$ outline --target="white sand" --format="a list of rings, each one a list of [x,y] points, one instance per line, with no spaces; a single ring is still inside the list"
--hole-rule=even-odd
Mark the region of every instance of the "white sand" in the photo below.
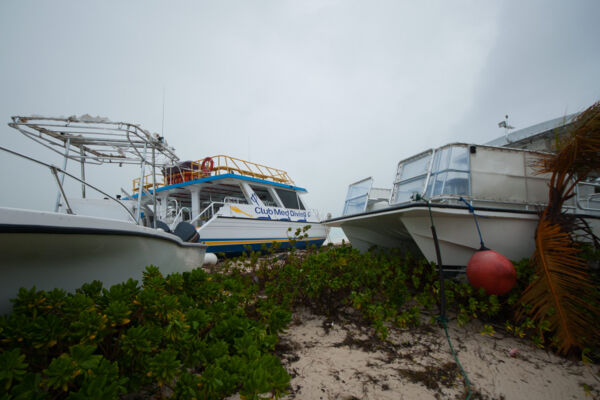
[[[286,399],[433,399],[464,398],[466,391],[461,377],[452,357],[443,329],[435,325],[390,333],[390,343],[379,349],[363,349],[358,344],[361,340],[373,347],[377,342],[370,340],[372,333],[351,323],[331,323],[306,311],[294,314],[294,321],[282,338],[284,365],[292,377],[291,384],[292,390]],[[460,361],[470,379],[474,393],[471,399],[593,399],[600,398],[600,384],[599,367],[566,360],[543,350],[534,348],[528,342],[496,333],[493,337],[480,335],[481,325],[477,322],[470,323],[465,327],[457,327],[455,321],[449,321],[449,333]],[[406,371],[425,371],[429,367],[429,372],[422,375],[431,379],[429,388],[420,380],[413,382]],[[515,358],[508,355],[510,349],[518,349]],[[592,387],[586,395],[584,384]],[[435,386],[441,379],[446,382]]]

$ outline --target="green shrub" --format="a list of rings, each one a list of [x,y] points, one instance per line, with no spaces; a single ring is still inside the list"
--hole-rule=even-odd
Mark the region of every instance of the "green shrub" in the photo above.
[[[0,318],[0,383],[8,399],[32,398],[75,399],[116,399],[120,394],[140,391],[165,397],[171,392],[181,398],[221,398],[242,390],[252,399],[264,392],[283,394],[289,383],[289,376],[277,358],[271,354],[278,340],[277,333],[284,329],[290,318],[290,313],[265,299],[257,300],[254,285],[241,274],[209,274],[199,269],[190,272],[163,277],[158,268],[151,266],[145,270],[142,286],[132,280],[104,289],[99,281],[85,284],[72,295],[58,289],[50,292],[22,288],[13,302],[13,312]],[[260,305],[260,314],[252,313],[251,305]],[[221,370],[226,372],[225,378],[218,375],[210,376]],[[252,378],[259,371],[260,379]]]

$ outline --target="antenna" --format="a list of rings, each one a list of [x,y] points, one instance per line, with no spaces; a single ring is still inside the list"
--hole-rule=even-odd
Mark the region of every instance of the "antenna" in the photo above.
[[[510,129],[514,129],[514,127],[508,124],[508,115],[505,115],[505,119],[497,124],[499,128],[504,128],[505,130],[505,137],[507,144],[511,143],[511,142],[508,137],[508,132]]]
[[[162,121],[161,132],[161,136],[164,137],[164,125],[165,107],[165,88],[163,85],[162,108]]]

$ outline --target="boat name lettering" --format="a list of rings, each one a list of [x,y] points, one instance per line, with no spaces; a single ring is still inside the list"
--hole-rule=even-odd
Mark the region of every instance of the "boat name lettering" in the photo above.
[[[273,215],[275,214],[273,209],[269,208],[265,208],[258,206],[254,208],[254,210],[256,214]]]
[[[307,215],[306,211],[298,211],[290,210],[291,216],[296,217],[301,217],[306,218],[307,216]]]
[[[266,208],[258,206],[253,209],[256,214],[279,216],[290,217],[300,217],[307,218],[307,211],[302,211],[288,210],[276,208]]]

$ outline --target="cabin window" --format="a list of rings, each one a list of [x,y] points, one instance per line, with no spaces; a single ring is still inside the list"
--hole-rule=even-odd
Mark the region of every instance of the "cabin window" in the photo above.
[[[276,202],[272,197],[267,188],[251,185],[252,190],[256,193],[259,198],[266,206],[277,207],[277,203]]]
[[[368,178],[352,184],[349,186],[343,210],[342,215],[347,215],[361,213],[365,211],[367,205],[369,192],[372,186],[373,180],[374,179]]]
[[[301,210],[305,210],[305,207],[302,200],[301,201],[301,196],[299,195],[297,195],[299,205],[299,209]]]
[[[209,185],[202,189],[200,193],[203,207],[209,206],[212,202],[218,202],[238,204],[248,204],[244,194],[238,185]]]
[[[462,195],[470,195],[469,184],[469,152],[467,146],[450,146],[437,151],[434,158],[432,166],[431,173],[426,192],[426,197],[431,197],[445,194]]]
[[[413,193],[423,193],[431,156],[430,152],[412,159],[399,164],[393,191],[392,203],[396,204],[410,201]]]
[[[288,190],[282,189],[275,189],[279,197],[283,203],[285,208],[294,209],[300,209],[299,204],[299,200],[296,192]]]
[[[399,181],[406,181],[414,178],[419,177],[426,175],[428,168],[431,154],[429,153],[419,158],[408,162],[400,166],[398,170],[397,179]]]

